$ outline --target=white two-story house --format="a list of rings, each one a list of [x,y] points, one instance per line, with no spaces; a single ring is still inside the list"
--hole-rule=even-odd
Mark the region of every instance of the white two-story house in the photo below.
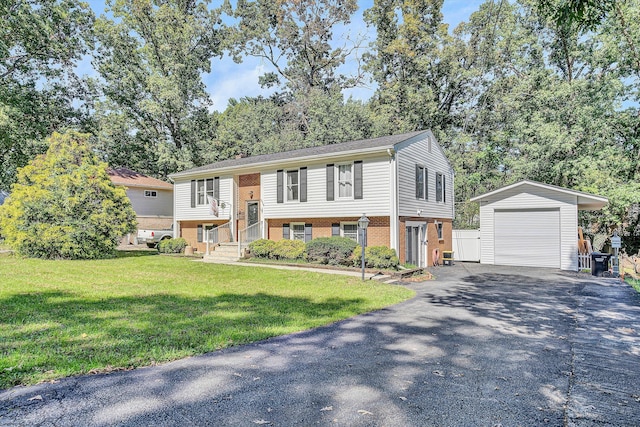
[[[430,130],[309,148],[292,151],[227,160],[173,174],[174,191],[175,235],[184,238],[200,252],[206,251],[208,230],[215,228],[224,229],[230,240],[243,242],[258,237],[274,240],[295,239],[306,241],[319,237],[344,236],[358,240],[357,221],[364,213],[370,221],[367,231],[367,246],[383,245],[395,249],[402,263],[410,263],[420,266],[431,265],[433,249],[451,250],[451,235],[454,204],[453,184],[454,178],[453,169]]]

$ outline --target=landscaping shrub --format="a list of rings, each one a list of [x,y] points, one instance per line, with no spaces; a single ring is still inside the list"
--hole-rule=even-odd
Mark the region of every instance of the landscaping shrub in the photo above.
[[[48,149],[44,155],[37,156],[26,166],[18,170],[16,183],[12,185],[11,194],[0,208],[0,228],[7,244],[19,254],[27,257],[51,259],[94,259],[114,257],[121,237],[136,230],[136,217],[124,187],[114,186],[107,173],[107,165],[99,160],[88,143],[89,135],[69,131],[64,134],[55,133],[45,141]]]
[[[365,266],[369,268],[397,269],[399,263],[399,259],[396,255],[395,250],[389,248],[385,246],[374,246],[365,248]],[[361,258],[362,248],[358,244],[353,253],[353,264],[356,266],[361,266]]]
[[[266,239],[260,239],[250,243],[249,248],[251,255],[260,258],[273,258],[273,252],[275,248],[276,242]]]
[[[351,239],[343,237],[320,237],[312,240],[306,244],[306,250],[307,258],[311,261],[319,262],[323,264],[338,265],[350,265],[352,261],[352,255],[357,245],[357,243]]]
[[[157,246],[159,253],[171,253],[173,254],[178,253],[182,253],[187,245],[187,241],[183,238],[165,239],[160,241]]]
[[[305,254],[305,243],[301,241],[297,240],[292,240],[284,239],[274,243],[274,248],[272,252],[272,257],[278,259],[303,259]]]

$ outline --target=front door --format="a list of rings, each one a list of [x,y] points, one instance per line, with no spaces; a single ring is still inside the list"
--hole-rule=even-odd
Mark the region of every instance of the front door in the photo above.
[[[412,264],[418,267],[425,267],[424,256],[424,251],[423,251],[425,236],[426,234],[424,225],[408,225],[406,228],[406,236],[405,241],[406,245],[405,250],[405,259],[407,263]]]
[[[259,222],[259,202],[248,202],[247,205],[247,227],[249,227]]]

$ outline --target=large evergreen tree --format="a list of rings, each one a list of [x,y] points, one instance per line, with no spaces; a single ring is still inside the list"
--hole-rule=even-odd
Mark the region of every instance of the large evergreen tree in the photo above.
[[[0,208],[0,228],[8,244],[22,256],[52,259],[64,258],[71,259],[91,259],[112,257],[122,236],[136,229],[135,214],[123,187],[115,187],[106,172],[107,165],[99,161],[87,143],[87,135],[71,131],[64,134],[54,133],[46,142],[49,147],[46,154],[38,156],[26,166],[19,170],[17,182],[11,187],[11,195]]]

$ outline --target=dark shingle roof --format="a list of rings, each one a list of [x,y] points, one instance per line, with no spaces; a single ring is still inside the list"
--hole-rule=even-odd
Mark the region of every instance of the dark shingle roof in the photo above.
[[[353,141],[342,143],[307,148],[277,153],[260,155],[234,159],[230,159],[191,169],[171,174],[170,177],[178,177],[185,175],[212,170],[241,167],[273,162],[294,160],[298,158],[313,157],[318,157],[345,152],[377,148],[383,149],[388,147],[392,147],[397,144],[412,138],[428,131],[416,131],[408,133],[381,137],[370,139]]]

